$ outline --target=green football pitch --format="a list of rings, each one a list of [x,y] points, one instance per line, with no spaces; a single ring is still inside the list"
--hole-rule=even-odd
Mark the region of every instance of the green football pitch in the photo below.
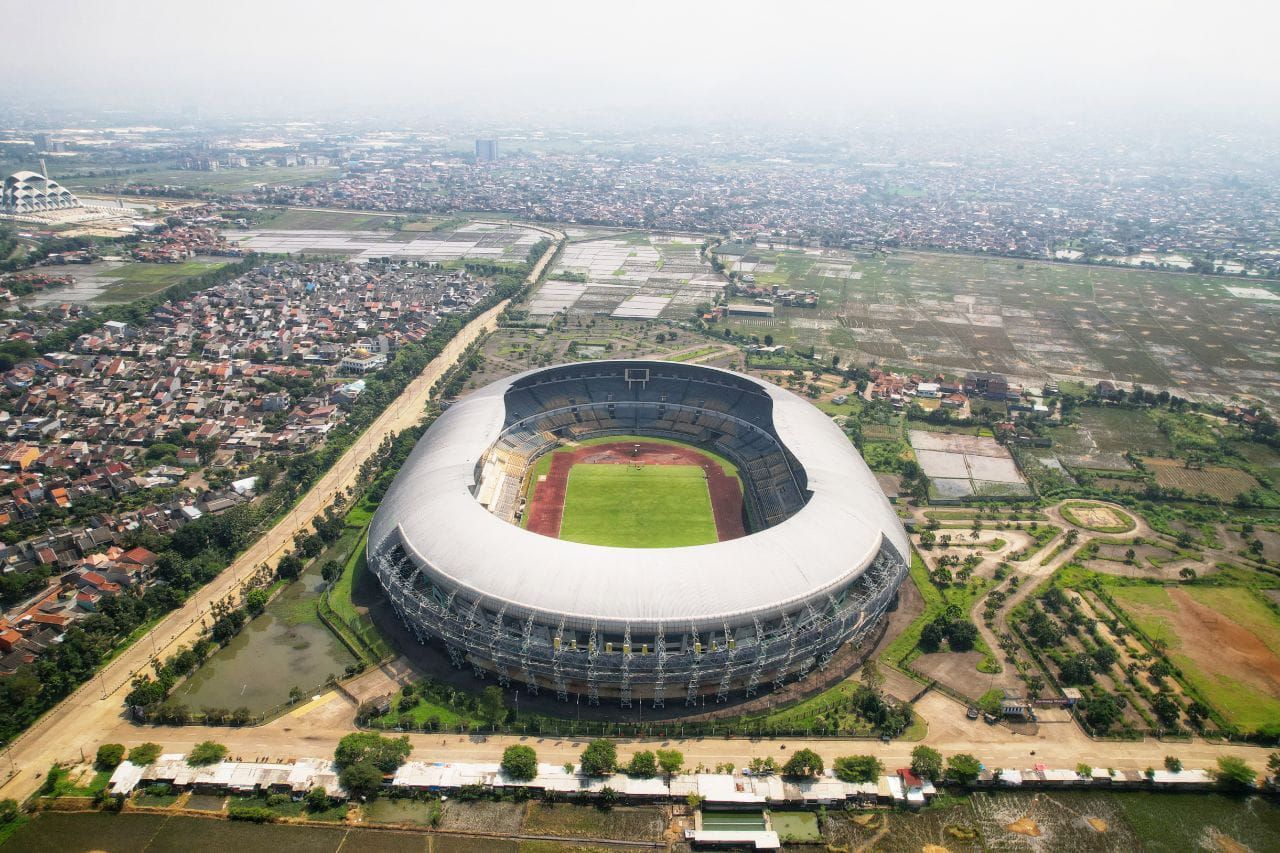
[[[621,464],[579,464],[570,469],[559,538],[580,543],[632,548],[689,546],[717,542],[718,538],[705,475],[700,467],[681,465],[646,465],[640,468]]]

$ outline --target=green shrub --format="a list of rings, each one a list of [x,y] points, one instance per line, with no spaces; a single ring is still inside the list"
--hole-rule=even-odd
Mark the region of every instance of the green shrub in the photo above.
[[[98,770],[111,770],[117,767],[124,760],[125,748],[122,744],[114,743],[101,744],[96,752],[95,765]]]

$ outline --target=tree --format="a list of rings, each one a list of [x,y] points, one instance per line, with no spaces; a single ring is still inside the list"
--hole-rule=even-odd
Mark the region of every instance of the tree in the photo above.
[[[1115,647],[1105,642],[1101,642],[1091,653],[1091,657],[1096,667],[1097,671],[1105,673],[1118,661],[1118,654]]]
[[[943,758],[940,752],[925,745],[918,745],[912,750],[910,767],[913,773],[922,778],[933,780],[942,778]]]
[[[19,816],[21,812],[20,807],[17,801],[13,799],[0,800],[0,825],[8,824],[14,822]]]
[[[950,756],[947,760],[947,778],[963,784],[969,784],[976,780],[981,770],[981,764],[975,757],[970,754],[961,753]]]
[[[1274,776],[1280,776],[1280,752],[1274,752],[1269,754],[1267,761],[1267,768],[1269,773]]]
[[[934,652],[938,650],[944,637],[944,627],[936,620],[928,623],[923,627],[918,644],[921,649],[927,652]]]
[[[684,762],[684,757],[682,752],[674,749],[657,749],[656,754],[657,762],[662,771],[666,774],[668,778],[679,773],[683,766]]]
[[[255,615],[259,614],[264,610],[269,598],[269,594],[265,589],[259,588],[253,588],[245,596],[245,605],[249,612]]]
[[[782,771],[784,775],[796,777],[805,776],[821,776],[824,771],[824,764],[822,759],[815,751],[808,749],[800,749],[793,753],[783,766]]]
[[[1182,709],[1176,700],[1169,693],[1159,693],[1152,701],[1152,709],[1163,724],[1169,726],[1176,726],[1180,718]]]
[[[1100,731],[1105,731],[1121,718],[1123,707],[1122,701],[1111,693],[1099,692],[1085,701],[1085,718],[1089,725]]]
[[[370,763],[383,773],[392,773],[406,761],[411,751],[411,747],[408,737],[390,738],[370,732],[361,732],[344,736],[340,741],[335,751],[335,762],[340,769],[363,763]]]
[[[505,720],[507,715],[502,688],[497,686],[489,686],[483,690],[478,701],[478,711],[482,718],[494,726],[501,725]]]
[[[836,777],[842,781],[854,783],[862,783],[875,781],[883,772],[883,763],[875,757],[870,755],[854,755],[835,758],[833,768]]]
[[[979,709],[988,714],[996,716],[1001,713],[1003,705],[1003,691],[997,688],[985,692],[980,698],[978,702]]]
[[[950,623],[947,632],[949,646],[952,652],[962,652],[972,650],[978,637],[978,631],[974,623],[965,620]]]
[[[114,743],[101,744],[96,752],[95,765],[99,770],[110,770],[118,766],[124,758],[125,748],[122,744]]]
[[[868,658],[863,664],[860,673],[860,679],[863,685],[869,690],[873,692],[878,692],[884,682],[884,677],[880,670],[877,662],[872,658]]]
[[[380,769],[368,761],[361,761],[346,767],[341,772],[339,778],[342,785],[354,796],[366,798],[375,797],[380,791],[384,775]]]
[[[1220,756],[1217,760],[1217,768],[1214,774],[1218,782],[1225,787],[1238,788],[1252,788],[1256,781],[1256,773],[1244,760],[1234,756]]]
[[[224,759],[228,751],[226,746],[212,741],[204,741],[195,745],[187,757],[187,763],[191,766],[203,766],[220,762]]]
[[[1064,684],[1077,686],[1092,684],[1094,679],[1094,666],[1092,658],[1088,655],[1083,653],[1077,653],[1063,663],[1060,670],[1060,675]]]
[[[524,781],[532,780],[537,774],[537,758],[535,750],[531,747],[526,745],[513,745],[505,748],[500,766],[504,773],[513,779]]]
[[[590,776],[602,776],[611,774],[615,770],[617,763],[616,747],[611,741],[604,739],[596,739],[585,748],[581,756],[581,770],[583,774]]]
[[[163,751],[160,745],[152,742],[146,742],[132,748],[128,754],[128,760],[133,764],[139,766],[149,765],[155,762]]]
[[[278,563],[276,571],[279,577],[288,580],[296,579],[301,573],[304,567],[302,559],[293,554],[289,554],[282,557]]]
[[[325,789],[318,786],[312,788],[307,794],[305,798],[306,807],[309,811],[318,812],[328,809],[330,804],[330,799]]]
[[[658,766],[653,751],[644,750],[634,754],[626,769],[628,775],[638,778],[651,778],[657,774]]]
[[[1174,756],[1170,755],[1165,757],[1164,761],[1164,765],[1167,770],[1172,773],[1180,773],[1183,766],[1181,760]]]

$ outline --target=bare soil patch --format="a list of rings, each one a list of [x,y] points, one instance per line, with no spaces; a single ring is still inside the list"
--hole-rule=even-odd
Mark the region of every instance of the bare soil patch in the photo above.
[[[1021,835],[1033,837],[1039,837],[1042,833],[1037,823],[1029,817],[1024,817],[1009,824],[1005,828],[1010,832]]]
[[[1020,684],[1012,667],[1006,665],[1001,672],[993,675],[979,672],[976,667],[983,659],[982,653],[974,651],[956,653],[950,652],[936,652],[921,655],[912,661],[912,668],[932,679],[961,694],[975,700],[989,689],[996,688],[1019,689]]]
[[[1211,673],[1217,673],[1247,683],[1258,684],[1260,688],[1272,695],[1280,695],[1280,660],[1262,640],[1224,614],[1195,600],[1183,589],[1176,588],[1169,591],[1170,598],[1178,604],[1178,610],[1170,616],[1176,633],[1183,641],[1180,651]]]

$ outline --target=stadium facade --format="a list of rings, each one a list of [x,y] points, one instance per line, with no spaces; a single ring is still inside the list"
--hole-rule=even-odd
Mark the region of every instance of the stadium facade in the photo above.
[[[862,642],[892,603],[907,572],[909,545],[902,526],[852,442],[821,411],[791,392],[738,373],[697,365],[646,361],[599,361],[537,369],[490,384],[448,409],[425,434],[395,479],[370,525],[368,561],[398,615],[422,642],[442,643],[456,666],[471,665],[477,675],[524,683],[530,691],[553,690],[561,700],[576,694],[592,704],[606,696],[628,707],[636,700],[695,702],[711,694],[720,701],[823,668],[843,643]],[[568,542],[526,531],[514,523],[535,459],[569,441],[608,435],[643,435],[678,439],[717,452],[739,467],[750,536],[711,544],[673,548],[616,548]]]

